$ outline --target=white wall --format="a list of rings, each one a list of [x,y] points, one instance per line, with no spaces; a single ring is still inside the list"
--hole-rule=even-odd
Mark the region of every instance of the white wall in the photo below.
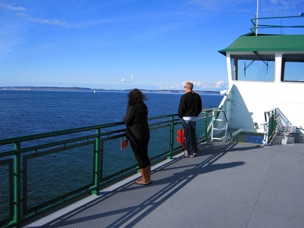
[[[255,123],[261,128],[256,131],[258,132],[263,132],[261,125],[264,121],[264,112],[275,108],[279,108],[292,124],[298,127],[304,127],[304,112],[302,109],[304,106],[304,83],[296,82],[280,82],[281,66],[281,57],[282,53],[278,53],[276,56],[275,71],[275,78],[274,82],[237,81],[232,81],[230,61],[230,56],[227,54],[227,64],[229,87],[227,98],[224,107],[230,125],[233,129],[237,129],[241,128],[246,129],[255,130]]]

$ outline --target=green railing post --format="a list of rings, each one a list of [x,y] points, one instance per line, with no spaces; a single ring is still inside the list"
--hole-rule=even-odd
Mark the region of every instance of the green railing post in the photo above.
[[[94,172],[93,176],[94,184],[92,192],[92,194],[98,195],[99,193],[99,186],[101,171],[100,173],[101,167],[100,168],[101,161],[100,163],[101,157],[100,159],[101,145],[101,137],[100,139],[101,132],[100,128],[98,129],[97,130],[97,135],[95,141],[94,159]]]
[[[274,112],[276,111],[272,111],[271,114],[269,124],[270,122],[270,128],[271,134],[272,136],[275,130],[276,124],[274,117],[276,113]]]
[[[100,187],[100,183],[103,179],[104,178],[103,173],[103,168],[104,152],[104,140],[100,140],[100,146],[99,161],[99,177],[98,175],[99,180],[98,184]]]
[[[171,118],[170,129],[170,136],[169,149],[169,153],[167,155],[167,159],[171,159],[172,157],[174,145],[174,114]]]
[[[18,142],[14,144],[15,149],[14,147],[15,152],[14,157],[13,176],[14,174],[13,182],[14,196],[13,194],[14,202],[14,207],[13,223],[17,224],[17,227],[19,227],[21,220],[21,196],[20,192],[21,184],[21,146],[20,142]]]
[[[205,132],[204,136],[206,143],[208,139],[208,137],[207,139],[208,135],[208,113],[209,112],[205,111]]]

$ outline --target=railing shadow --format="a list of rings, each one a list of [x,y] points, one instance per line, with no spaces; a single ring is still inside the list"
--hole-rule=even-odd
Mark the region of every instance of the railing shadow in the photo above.
[[[202,147],[202,152],[199,152],[198,158],[190,159],[185,159],[182,157],[172,159],[170,162],[153,171],[152,177],[157,175],[158,179],[152,182],[153,187],[141,186],[137,186],[132,182],[125,185],[116,190],[109,193],[91,202],[48,224],[43,227],[76,226],[80,223],[84,223],[91,227],[95,224],[94,220],[101,220],[104,227],[132,227],[138,223],[161,205],[186,186],[190,182],[194,180],[198,176],[207,173],[237,167],[246,164],[240,161],[218,164],[214,163],[228,153],[241,150],[256,149],[257,145],[246,146],[239,148],[234,148],[237,143],[218,143]],[[113,204],[117,198],[128,201],[128,203],[119,202],[122,207],[110,206],[106,201],[112,201]],[[96,208],[89,211],[93,212],[88,214],[85,211],[92,206]],[[135,198],[126,199],[122,196],[126,194]],[[83,212],[85,216],[74,216]],[[172,175],[162,176],[171,172]],[[159,190],[155,191],[156,187]],[[199,158],[201,161],[197,162]]]

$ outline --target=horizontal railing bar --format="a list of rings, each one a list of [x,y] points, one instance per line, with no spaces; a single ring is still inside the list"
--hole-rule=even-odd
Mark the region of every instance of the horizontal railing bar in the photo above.
[[[115,122],[117,123],[99,125],[87,127],[78,128],[66,130],[51,132],[39,134],[36,134],[28,136],[24,136],[6,139],[1,139],[0,141],[0,145],[9,144],[11,144],[17,142],[27,141],[35,139],[47,138],[52,137],[65,135],[70,134],[78,133],[80,132],[93,130],[100,129],[117,126],[124,124],[123,122]]]
[[[149,120],[154,120],[166,118],[169,118],[173,116],[178,116],[178,114],[168,114],[170,115],[157,116],[153,117],[149,117],[148,120],[151,121]]]
[[[21,149],[21,153],[23,153],[35,150],[42,149],[50,147],[61,146],[64,148],[66,144],[81,141],[89,141],[89,139],[95,138],[92,136],[89,137],[82,137],[74,139],[67,140],[56,142],[48,143],[35,146],[23,148]],[[85,144],[90,144],[90,142],[86,142]]]
[[[280,16],[266,17],[262,17],[254,18],[251,20],[256,20],[256,19],[260,20],[275,19],[282,19],[286,18],[284,19],[289,18],[301,18],[302,16],[297,15],[295,16]]]
[[[45,148],[50,147],[60,146],[62,145],[63,147],[67,144],[75,142],[89,140],[94,138],[98,136],[98,134],[92,134],[94,135],[85,136],[72,139],[55,142],[42,144],[35,146],[22,148],[21,153],[23,153],[31,151]],[[113,139],[125,136],[125,133],[121,134],[120,134],[102,139],[102,140],[106,140]],[[11,155],[11,153],[15,153],[15,151],[11,151],[9,152],[4,152],[3,154],[1,153],[0,157],[2,157],[2,155]],[[85,143],[87,144],[91,143],[89,142]],[[106,134],[102,135],[105,136],[106,136]],[[125,131],[121,131],[119,132],[123,132]],[[117,133],[119,133],[118,131]]]
[[[31,140],[36,139],[46,138],[64,135],[77,133],[85,131],[108,128],[110,127],[121,126],[119,125],[125,126],[125,123],[121,121],[122,122],[117,122],[106,124],[92,126],[86,127],[77,128],[65,130],[51,132],[45,133],[37,134],[26,136],[17,137],[6,139],[1,139],[0,141],[0,145],[11,144],[17,142],[22,142]],[[176,115],[177,117],[177,113],[173,115],[168,115],[152,117],[149,118],[148,121],[166,118],[171,117]],[[105,133],[108,134],[109,132]]]
[[[59,152],[64,150],[76,148],[87,145],[92,144],[94,143],[92,139],[91,141],[83,142],[71,145],[60,144],[56,145],[48,145],[50,144],[40,145],[35,147],[25,148],[27,149],[22,149],[21,153],[25,153],[33,151],[38,151],[36,150],[48,148],[50,149],[46,151],[42,151],[45,153],[52,152]],[[54,147],[56,146],[62,146],[60,147]]]

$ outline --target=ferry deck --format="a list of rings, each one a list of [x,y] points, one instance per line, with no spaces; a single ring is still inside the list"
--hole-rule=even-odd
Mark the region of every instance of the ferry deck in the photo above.
[[[140,186],[133,183],[140,174],[135,175],[101,191],[99,196],[92,195],[81,201],[71,205],[29,224],[23,227],[145,227],[260,227],[304,227],[304,143],[281,145],[264,146],[259,144],[245,143],[232,143],[214,142],[209,144],[201,144],[199,153],[193,158],[185,158],[182,153],[165,162],[152,167],[152,184],[148,186]]]

